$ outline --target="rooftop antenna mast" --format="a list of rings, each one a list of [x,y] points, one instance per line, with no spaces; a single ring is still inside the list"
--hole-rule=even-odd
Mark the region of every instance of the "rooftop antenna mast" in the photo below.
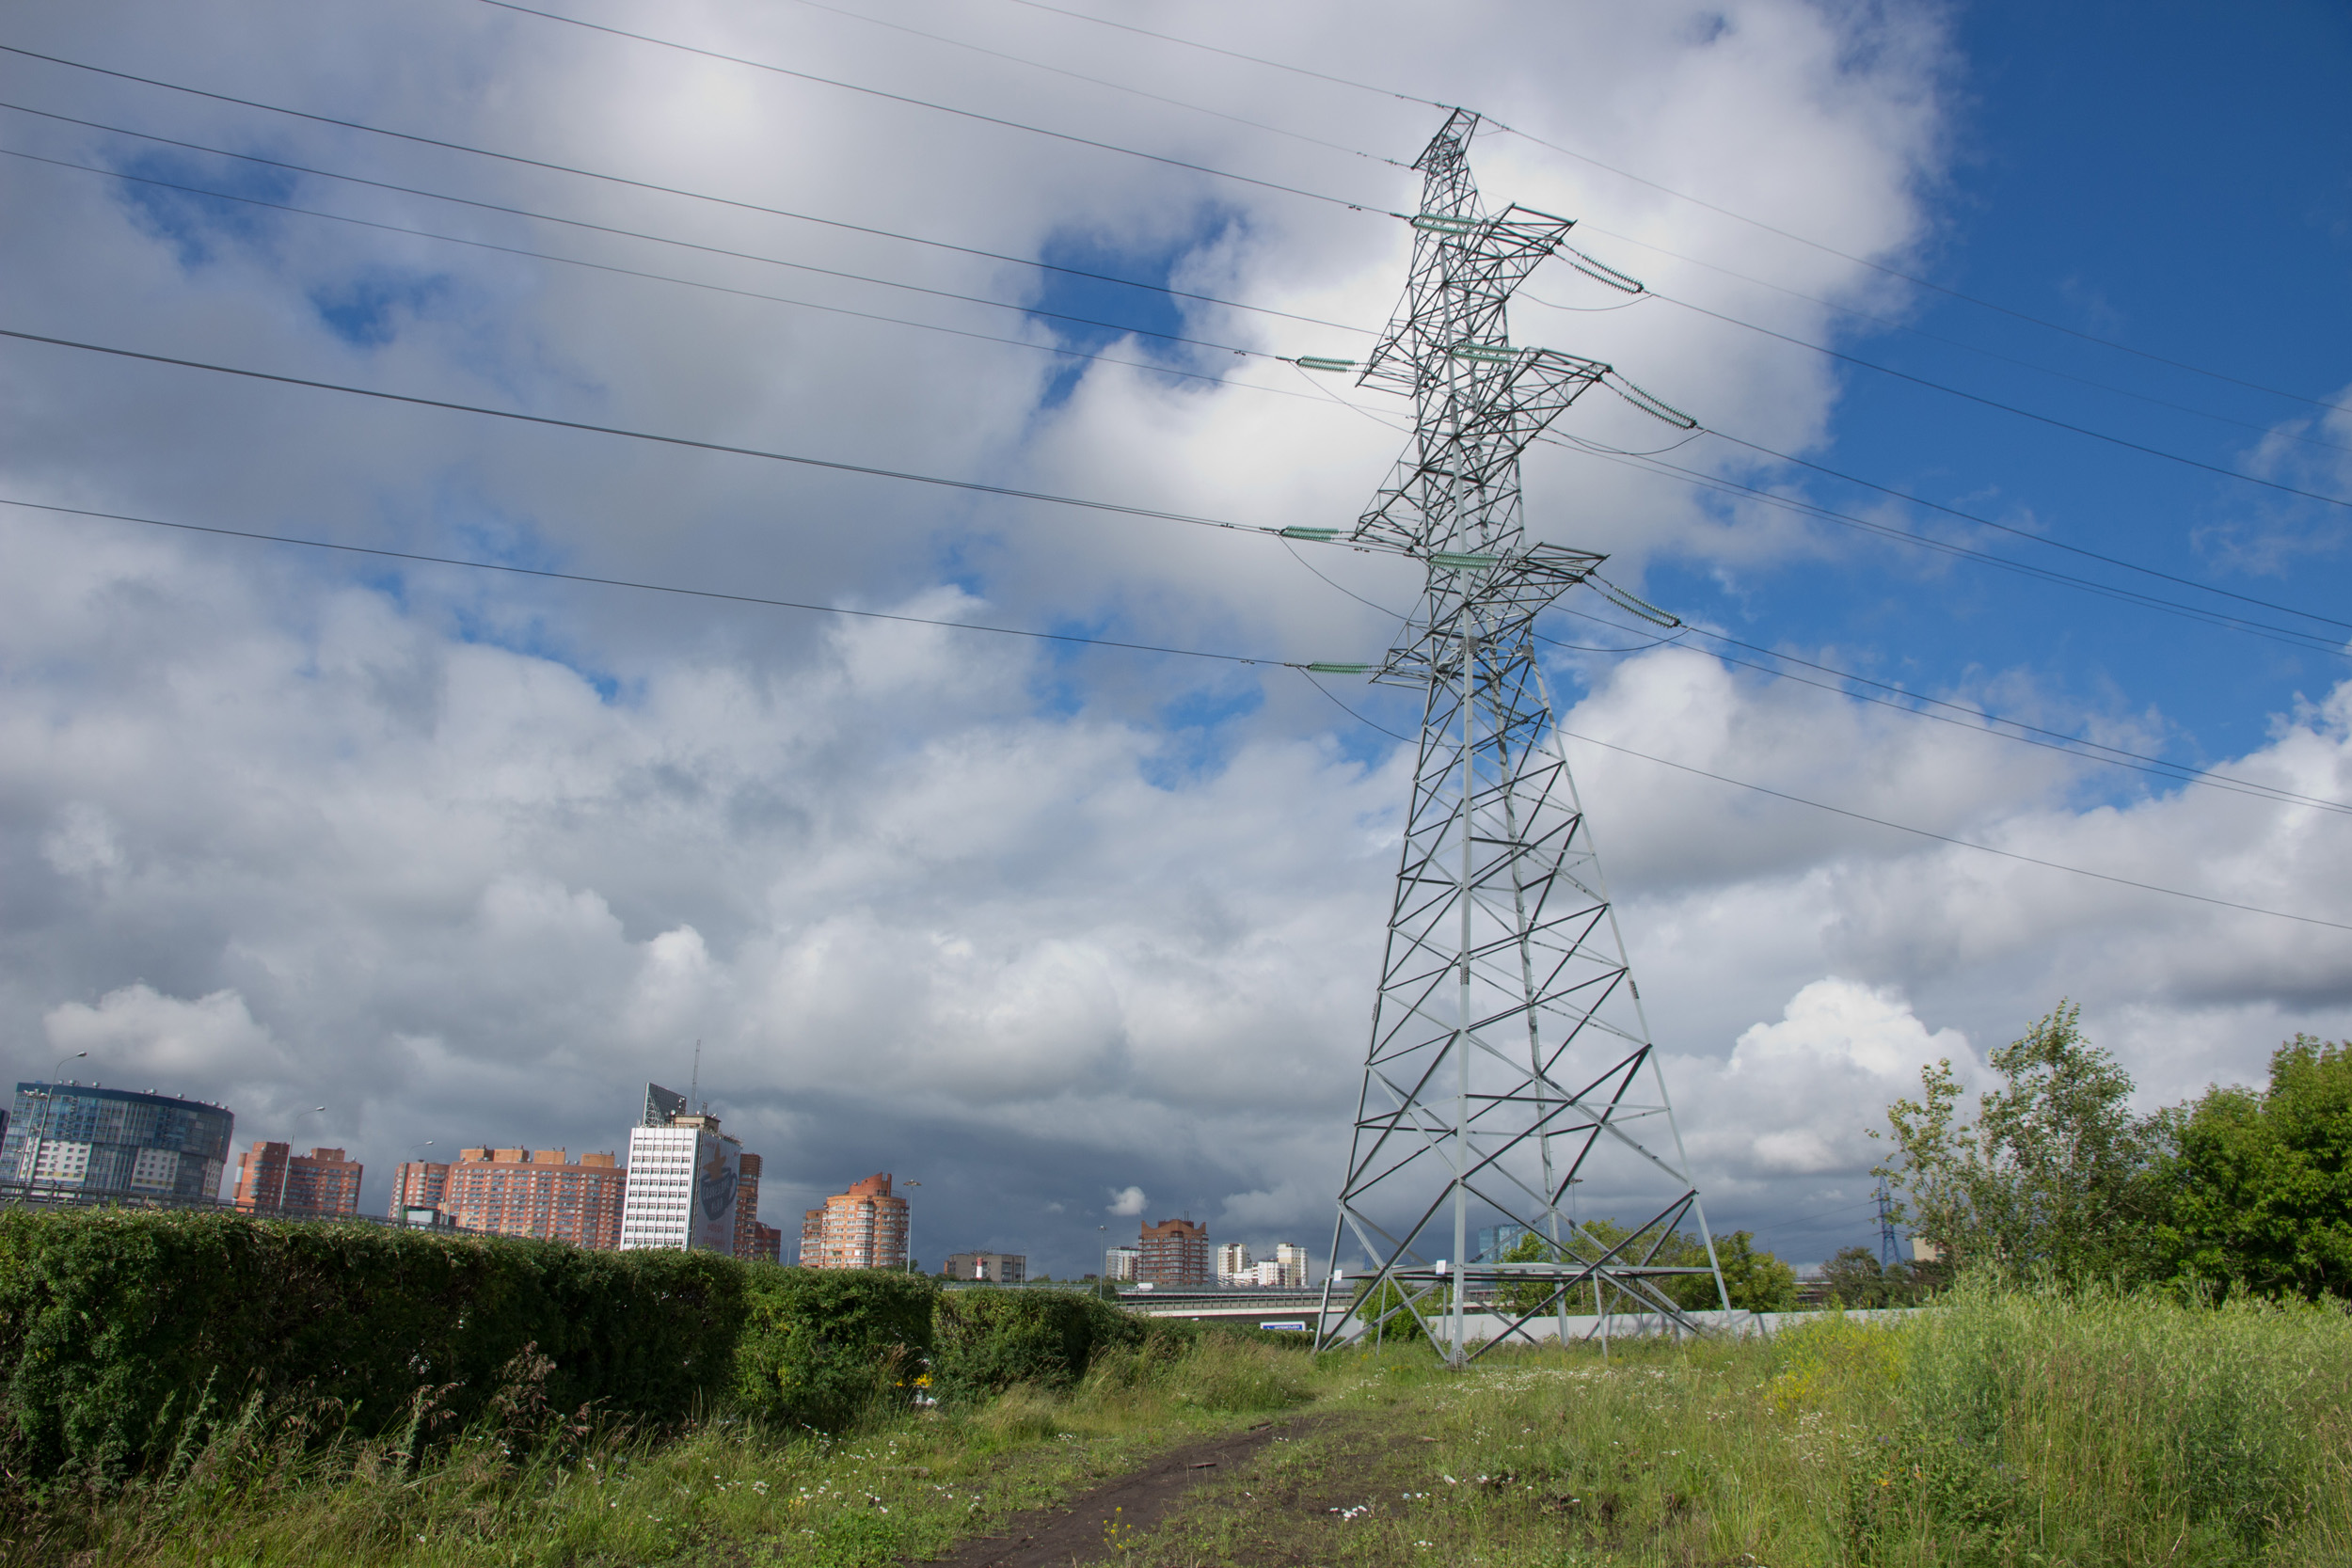
[[[698,1037],[694,1044],[691,1074],[688,1101],[690,1107],[696,1107],[702,1113],[707,1113],[707,1105],[698,1101],[699,1062],[701,1042]]]
[[[1398,312],[1366,363],[1317,360],[1307,368],[1360,370],[1359,384],[1410,396],[1417,415],[1410,444],[1354,529],[1330,533],[1422,561],[1426,583],[1414,615],[1371,678],[1423,694],[1418,761],[1351,1148],[1340,1192],[1320,1343],[1355,1343],[1409,1314],[1455,1367],[1470,1359],[1470,1297],[1482,1296],[1501,1314],[1494,1344],[1556,1309],[1564,1337],[1569,1310],[1643,1314],[1681,1333],[1696,1326],[1665,1289],[1678,1275],[1702,1275],[1727,1309],[1719,1268],[1534,649],[1533,623],[1564,592],[1591,578],[1603,556],[1524,539],[1518,459],[1527,445],[1593,385],[1605,384],[1645,412],[1689,429],[1695,423],[1621,380],[1608,364],[1509,342],[1505,305],[1529,272],[1555,254],[1596,279],[1633,293],[1642,286],[1564,245],[1570,221],[1515,206],[1486,213],[1468,164],[1477,116],[1456,109],[1413,166],[1425,177],[1407,287]],[[1534,1238],[1534,1259],[1471,1258],[1473,1227]],[[1331,1298],[1343,1256],[1360,1251],[1371,1262],[1359,1310]],[[1579,1223],[1567,1196],[1581,1183],[1584,1208],[1609,1203],[1632,1228],[1625,1234]],[[1666,1243],[1694,1224],[1706,1263],[1679,1262]],[[1621,608],[1661,618],[1629,595],[1597,583]]]

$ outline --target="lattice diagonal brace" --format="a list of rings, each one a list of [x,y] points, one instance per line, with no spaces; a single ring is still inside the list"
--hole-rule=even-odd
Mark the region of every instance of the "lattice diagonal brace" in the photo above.
[[[1352,535],[1423,561],[1427,583],[1412,621],[1374,678],[1425,693],[1418,761],[1353,1140],[1341,1190],[1323,1321],[1326,1344],[1375,1336],[1406,1314],[1458,1365],[1467,1360],[1476,1304],[1501,1315],[1489,1344],[1549,1314],[1639,1312],[1693,1327],[1667,1289],[1677,1276],[1705,1275],[1712,1302],[1728,1307],[1708,1233],[1532,645],[1535,615],[1598,566],[1600,556],[1523,541],[1518,458],[1529,442],[1612,369],[1597,362],[1509,344],[1505,306],[1521,278],[1562,245],[1569,222],[1518,207],[1484,214],[1467,160],[1476,117],[1456,110],[1416,165],[1426,181],[1406,301],[1363,371],[1363,383],[1410,395],[1417,410],[1413,440]],[[1354,1313],[1331,1294],[1356,1254],[1369,1261]],[[1534,1259],[1504,1261],[1500,1239],[1531,1237]],[[1670,1244],[1686,1224],[1704,1245],[1704,1264]],[[1605,1203],[1622,1227],[1610,1230],[1577,1217]],[[1482,1257],[1474,1232],[1499,1239]]]

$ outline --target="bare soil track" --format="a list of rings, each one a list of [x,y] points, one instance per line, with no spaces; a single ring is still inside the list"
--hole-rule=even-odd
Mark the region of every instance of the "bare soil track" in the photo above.
[[[1168,1451],[1139,1469],[1062,1504],[1012,1515],[992,1535],[968,1540],[924,1564],[924,1568],[1053,1568],[1110,1560],[1130,1534],[1152,1528],[1205,1481],[1222,1479],[1248,1462],[1274,1438],[1296,1436],[1316,1422],[1311,1418],[1279,1418],[1249,1429]]]

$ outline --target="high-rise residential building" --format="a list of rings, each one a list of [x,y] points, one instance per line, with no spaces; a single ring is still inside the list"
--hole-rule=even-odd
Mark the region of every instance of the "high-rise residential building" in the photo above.
[[[734,1254],[738,1251],[737,1209],[742,1150],[739,1140],[720,1133],[719,1118],[707,1113],[671,1112],[666,1125],[631,1129],[620,1241],[621,1248],[706,1249]],[[656,1108],[658,1086],[648,1085],[648,1113]]]
[[[750,1261],[781,1262],[783,1233],[779,1227],[758,1223],[754,1227],[748,1242],[739,1241],[738,1257]]]
[[[1107,1249],[1104,1255],[1102,1278],[1112,1282],[1131,1282],[1136,1280],[1138,1275],[1140,1253],[1136,1246],[1120,1245]]]
[[[800,1262],[804,1267],[845,1269],[868,1268],[903,1269],[908,1263],[909,1202],[892,1194],[890,1174],[878,1173],[824,1200],[822,1207],[804,1211]]]
[[[1205,1287],[1214,1279],[1210,1243],[1206,1227],[1184,1219],[1169,1219],[1155,1225],[1144,1224],[1139,1230],[1138,1281],[1164,1288]]]
[[[485,1233],[563,1241],[584,1249],[609,1250],[620,1246],[626,1176],[612,1152],[588,1153],[573,1163],[565,1150],[483,1148],[463,1148],[457,1161],[444,1169],[440,1208],[459,1228]],[[420,1193],[430,1191],[430,1177],[416,1182]]]
[[[777,1261],[782,1234],[773,1227],[763,1226],[758,1219],[758,1203],[762,1161],[756,1153],[745,1152],[739,1155],[734,1250],[736,1257]],[[763,1231],[775,1235],[774,1243],[765,1242]]]
[[[1253,1260],[1247,1243],[1234,1242],[1219,1245],[1216,1250],[1216,1275],[1219,1285],[1250,1283]]]
[[[1284,1279],[1281,1263],[1274,1259],[1265,1259],[1254,1263],[1248,1271],[1235,1278],[1233,1283],[1246,1285],[1259,1289],[1275,1289],[1283,1287]]]
[[[261,1215],[280,1214],[343,1216],[357,1215],[363,1167],[340,1148],[313,1148],[309,1155],[294,1155],[286,1142],[258,1141],[240,1157],[234,1204],[241,1211]]]
[[[19,1082],[0,1138],[0,1181],[197,1200],[214,1199],[219,1193],[233,1134],[233,1115],[219,1105],[168,1096],[70,1083]]]
[[[1279,1243],[1275,1250],[1275,1260],[1280,1275],[1276,1283],[1286,1289],[1307,1289],[1311,1282],[1310,1254],[1304,1246],[1292,1243]]]
[[[964,1252],[949,1255],[945,1269],[946,1278],[984,1281],[1009,1285],[1023,1284],[1025,1280],[1025,1256],[986,1252]]]
[[[392,1192],[388,1211],[389,1218],[405,1222],[411,1210],[444,1212],[449,1174],[452,1168],[449,1164],[437,1162],[404,1162],[395,1168]]]

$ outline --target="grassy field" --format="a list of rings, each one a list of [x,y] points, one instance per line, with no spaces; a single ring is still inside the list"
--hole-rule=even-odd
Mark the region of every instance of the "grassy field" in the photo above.
[[[197,1564],[216,1568],[284,1564],[523,1565],[752,1562],[838,1568],[926,1556],[1009,1513],[1052,1501],[1129,1469],[1147,1452],[1202,1433],[1230,1430],[1315,1397],[1316,1370],[1305,1354],[1215,1336],[1186,1354],[1158,1363],[1114,1353],[1076,1389],[1052,1397],[1019,1388],[981,1408],[896,1416],[841,1438],[758,1433],[728,1420],[706,1424],[663,1443],[556,1428],[525,1453],[522,1431],[549,1432],[527,1399],[510,1400],[508,1433],[484,1426],[413,1465],[401,1459],[399,1441],[321,1443],[294,1412],[269,1418],[258,1411],[163,1478],[103,1495],[74,1487],[15,1497],[0,1526],[0,1564]]]
[[[1303,1441],[1275,1448],[1253,1474],[1223,1481],[1135,1554],[1150,1568],[1230,1563],[1566,1565],[2102,1564],[2352,1564],[2352,1321],[2337,1308],[2193,1310],[2159,1301],[1967,1293],[1891,1327],[1829,1318],[1769,1343],[1618,1346],[1606,1365],[1596,1352],[1543,1350],[1490,1357],[1468,1377],[1446,1373],[1423,1355],[1395,1355],[1325,1396],[1324,1408],[1345,1414]]]
[[[929,1556],[1017,1511],[1084,1493],[1161,1449],[1290,1410],[1294,1420],[1240,1469],[1221,1469],[1156,1530],[1104,1529],[1097,1558],[1158,1568],[1216,1564],[2352,1564],[2352,1320],[2337,1309],[2186,1308],[2163,1302],[1967,1292],[1891,1327],[1827,1319],[1774,1341],[1584,1348],[1502,1353],[1457,1375],[1415,1349],[1323,1358],[1218,1336],[1161,1363],[1115,1356],[1064,1395],[1017,1390],[979,1409],[893,1416],[844,1439],[786,1438],[715,1422],[661,1444],[562,1431],[523,1455],[516,1440],[539,1414],[512,1400],[507,1435],[485,1427],[413,1466],[393,1444],[321,1443],[256,1417],[155,1480],[106,1496],[73,1490],[12,1499],[0,1561],[14,1563],[879,1564]]]

